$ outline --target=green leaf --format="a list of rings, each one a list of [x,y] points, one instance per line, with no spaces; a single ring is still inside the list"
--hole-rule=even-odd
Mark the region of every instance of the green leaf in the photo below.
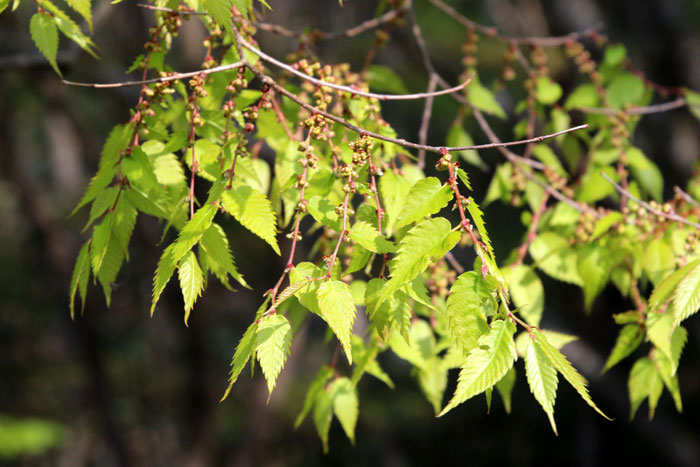
[[[554,418],[554,407],[558,383],[557,371],[555,367],[543,350],[539,341],[528,337],[527,342],[528,342],[525,352],[525,366],[526,374],[531,393],[542,407],[548,418],[555,434],[558,434]]]
[[[112,232],[112,227],[113,213],[111,212],[105,215],[101,223],[93,228],[93,232],[90,250],[91,256],[91,263],[94,275],[98,274],[102,266],[103,259],[104,259],[108,249]]]
[[[578,108],[593,107],[598,107],[600,104],[600,98],[597,92],[595,84],[591,83],[587,83],[579,86],[569,95],[565,102],[564,107],[565,110],[570,110]]]
[[[645,88],[642,79],[629,73],[625,73],[619,75],[612,80],[606,91],[606,96],[610,106],[616,109],[620,109],[627,105],[634,105],[639,104],[644,96],[644,92]]]
[[[447,305],[444,312],[447,323],[448,333],[452,345],[460,349],[465,356],[477,345],[480,337],[490,331],[483,311],[486,302],[492,303],[491,307],[495,308],[495,302],[491,294],[491,290],[484,278],[479,274],[473,271],[468,271],[459,276],[451,288],[447,301]]]
[[[598,243],[586,244],[578,251],[577,260],[578,273],[583,281],[583,288],[585,303],[585,308],[589,311],[597,295],[602,291],[606,284],[610,275],[612,267],[611,262],[611,255],[609,251]]]
[[[629,355],[640,345],[644,338],[644,333],[638,324],[627,324],[621,329],[614,346],[603,368],[602,373],[604,373]]]
[[[670,359],[671,355],[671,339],[674,329],[673,316],[669,313],[652,312],[647,313],[646,322],[646,333],[649,340],[653,343],[655,347],[663,353]]]
[[[460,237],[459,232],[452,232],[450,222],[443,218],[432,218],[424,221],[412,228],[401,241],[398,246],[398,253],[389,264],[391,273],[390,279],[379,295],[379,303],[384,301],[404,284],[412,280],[426,269],[432,257],[441,257],[455,246]]]
[[[324,388],[319,391],[315,402],[313,416],[315,425],[320,438],[322,439],[324,453],[328,453],[328,436],[333,415],[333,401],[330,393],[328,389]]]
[[[687,102],[688,110],[700,121],[700,94],[697,93],[689,89],[685,88],[683,90],[683,94]]]
[[[177,262],[198,243],[204,234],[211,225],[214,218],[219,208],[210,204],[206,204],[195,212],[193,217],[188,221],[179,233],[177,240],[174,242],[172,252],[174,260]]]
[[[669,359],[664,355],[658,352],[654,352],[652,355],[652,362],[656,368],[656,369],[664,384],[664,385],[672,396],[675,405],[678,412],[682,413],[682,402],[677,374],[674,374],[672,365]]]
[[[317,373],[311,383],[306,395],[302,410],[295,420],[294,428],[298,428],[306,417],[313,407],[321,391],[325,391],[326,382],[334,375],[334,371],[330,366],[324,365]]]
[[[680,282],[691,270],[700,265],[700,259],[692,262],[674,272],[661,281],[654,289],[649,300],[649,307],[651,310],[655,310],[662,306],[671,299],[676,288]]]
[[[513,265],[501,270],[508,284],[513,302],[518,309],[518,313],[532,326],[539,326],[544,307],[544,290],[541,281],[535,272],[531,267],[522,264],[518,265]]]
[[[397,250],[395,245],[384,237],[380,235],[376,228],[367,222],[361,221],[356,221],[350,231],[350,238],[367,250],[377,253],[391,253]]]
[[[72,274],[70,288],[70,309],[71,319],[74,319],[75,313],[75,309],[74,305],[76,292],[80,292],[81,302],[81,310],[84,309],[87,287],[90,275],[90,258],[89,251],[90,243],[86,242],[80,249]]]
[[[506,413],[510,414],[512,407],[512,392],[516,379],[516,373],[513,366],[502,379],[497,382],[495,386],[497,390],[503,401]]]
[[[232,31],[231,16],[232,7],[234,4],[234,0],[202,0],[201,5],[204,10],[220,25],[230,32]],[[246,16],[246,11],[242,9],[241,13]],[[239,1],[235,3],[237,7],[242,3]]]
[[[342,218],[335,212],[335,206],[331,205],[328,199],[320,196],[315,196],[310,199],[307,208],[308,211],[317,222],[330,228],[337,232],[342,231]]]
[[[276,384],[277,378],[283,367],[289,354],[291,343],[291,327],[287,319],[280,314],[274,313],[263,317],[258,324],[255,352],[264,376],[266,380],[269,393],[270,396]]]
[[[124,259],[128,257],[128,245],[136,220],[137,212],[133,207],[126,199],[122,198],[115,207],[114,211],[109,214],[111,219],[111,231],[106,249],[98,271],[94,272],[102,287],[108,307],[110,302],[113,281],[115,281]]]
[[[423,368],[418,370],[418,382],[422,392],[433,407],[435,414],[439,413],[442,406],[444,394],[448,381],[448,372],[446,367],[442,365],[439,357],[433,357],[428,360]]]
[[[620,212],[614,211],[597,220],[594,225],[594,229],[591,235],[591,241],[596,240],[609,231],[612,226],[623,219],[623,214]]]
[[[91,0],[66,0],[66,2],[69,6],[83,17],[87,22],[91,32],[93,29],[91,7]]]
[[[209,267],[224,285],[228,285],[227,274],[234,278],[238,282],[245,287],[249,287],[246,282],[237,270],[230,248],[228,240],[224,231],[218,224],[212,223],[202,236],[200,244],[207,254],[208,262]]]
[[[657,165],[652,162],[636,147],[630,147],[626,152],[631,172],[634,178],[639,184],[643,191],[657,202],[661,202],[663,193],[663,176]]]
[[[543,232],[538,235],[530,245],[529,252],[532,257],[536,262],[536,266],[553,278],[578,285],[583,286],[584,282],[579,274],[577,266],[577,256],[576,251],[569,247],[569,242],[563,237],[553,232]]]
[[[612,420],[600,410],[591,398],[586,387],[587,383],[586,379],[575,369],[562,353],[549,343],[543,334],[539,330],[533,329],[532,332],[534,337],[538,342],[539,347],[553,365],[559,372],[572,386],[579,394],[584,401],[603,417],[609,420]]]
[[[479,347],[474,348],[469,354],[460,372],[457,386],[453,398],[438,416],[442,416],[458,405],[494,386],[509,371],[517,357],[513,339],[513,335],[516,329],[514,324],[509,320],[496,320],[491,325],[491,331],[479,339]]]
[[[95,45],[89,37],[85,35],[77,24],[62,10],[56,6],[49,0],[40,0],[40,5],[49,11],[53,14],[53,20],[60,31],[67,37],[74,42],[80,47],[94,57],[98,58],[93,49]]]
[[[368,71],[368,80],[371,90],[382,93],[404,94],[408,94],[408,91],[400,77],[391,69],[385,66],[379,65],[370,65]]]
[[[356,310],[349,286],[343,282],[336,280],[329,280],[323,282],[318,288],[316,294],[321,315],[326,322],[337,337],[343,347],[349,363],[352,364],[352,352],[351,339],[352,329],[356,314]]]
[[[411,188],[410,184],[406,178],[397,175],[391,171],[387,171],[380,177],[379,184],[379,190],[382,200],[382,204],[385,214],[384,228],[387,236],[391,236],[396,221],[400,213],[401,208]]]
[[[233,215],[239,223],[256,235],[267,242],[278,255],[281,255],[276,237],[277,231],[277,220],[271,204],[267,197],[263,194],[247,186],[244,185],[227,190],[223,192],[222,202],[225,210]]]
[[[0,0],[0,13],[6,9],[9,5],[11,0]],[[18,0],[14,0],[16,1]]]
[[[440,181],[434,177],[429,177],[418,181],[412,186],[398,215],[395,226],[397,229],[437,213],[447,205],[453,197],[453,192],[448,185],[442,185]]]
[[[656,369],[649,358],[645,356],[637,360],[631,369],[628,384],[628,389],[631,407],[630,414],[630,420],[634,419],[635,414],[641,404],[645,399],[649,398],[649,419],[653,418],[655,407],[663,389],[663,383],[661,378]]]
[[[644,268],[652,283],[658,284],[676,268],[675,256],[672,247],[662,239],[654,238],[646,246],[644,257]]]
[[[30,20],[30,32],[32,39],[39,50],[49,62],[58,75],[62,76],[57,64],[56,59],[58,47],[58,32],[56,24],[52,16],[45,13],[35,13]]]
[[[165,287],[174,273],[178,261],[173,254],[175,243],[173,243],[164,250],[158,263],[153,282],[153,292],[152,303],[150,313],[152,317],[155,310],[155,307]]]
[[[676,325],[698,311],[700,307],[700,264],[698,264],[685,275],[680,281],[675,291],[674,296],[673,312],[674,318],[674,325]]]
[[[477,203],[470,196],[467,200],[467,208],[481,237],[481,241],[485,244],[489,255],[495,266],[495,256],[487,230],[483,218],[483,213]]]
[[[334,380],[329,389],[333,403],[333,410],[351,443],[355,443],[354,433],[359,413],[359,403],[355,387],[347,377],[342,377]]]
[[[197,261],[195,254],[191,251],[187,252],[178,265],[178,276],[185,304],[185,308],[184,321],[186,325],[191,311],[197,298],[201,295],[204,285],[204,281],[203,274]]]
[[[475,75],[466,89],[468,101],[478,109],[484,112],[495,116],[502,119],[506,119],[506,113],[496,99],[493,93],[488,89],[482,85],[477,75]]]
[[[248,328],[241,338],[234,353],[231,363],[231,368],[229,378],[229,384],[221,400],[222,401],[226,399],[243,369],[249,360],[255,349],[257,341],[258,323],[254,321]]]
[[[609,66],[615,66],[620,64],[627,57],[627,52],[625,46],[621,44],[612,44],[605,47],[604,58],[604,63]]]
[[[547,105],[552,105],[560,99],[562,95],[562,89],[560,85],[549,78],[549,77],[543,76],[536,79],[535,96],[538,102]]]

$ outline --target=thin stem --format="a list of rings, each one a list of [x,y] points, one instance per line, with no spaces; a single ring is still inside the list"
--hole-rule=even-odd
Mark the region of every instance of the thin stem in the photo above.
[[[382,94],[366,92],[350,87],[327,82],[313,77],[302,72],[289,65],[283,63],[258,49],[245,40],[237,33],[237,40],[243,46],[265,61],[318,86],[322,86],[327,87],[359,96],[374,98],[384,101],[389,100],[413,100],[449,94],[457,92],[465,88],[469,84],[470,79],[457,86],[430,93],[400,94]]]
[[[345,237],[347,233],[348,208],[350,197],[351,191],[347,190],[345,194],[343,205],[343,220],[340,234],[334,250],[331,256],[329,261],[328,272],[325,279],[330,279],[335,261],[341,244]],[[351,165],[350,175],[348,178],[348,185],[352,184],[352,163]]]
[[[460,274],[464,273],[465,271],[464,267],[458,262],[452,253],[453,252],[448,252],[444,255],[446,259],[459,275]]]
[[[418,133],[419,137],[419,144],[425,145],[427,141],[430,121],[431,120],[434,98],[431,96],[426,99],[421,121],[421,125]],[[427,91],[428,94],[434,92],[437,85],[436,73],[431,73]],[[418,159],[417,164],[418,168],[422,170],[425,166],[425,161],[426,151],[422,149],[418,151]]]
[[[173,13],[181,15],[198,15],[205,16],[209,13],[202,11],[197,11],[192,9],[188,7],[180,6],[181,9],[173,9],[164,7],[160,7],[146,4],[136,4],[137,7],[143,8],[148,10],[166,12]]]
[[[680,197],[690,204],[697,208],[700,208],[700,202],[696,201],[691,195],[684,191],[679,187],[675,185],[674,189],[675,193]]]
[[[236,69],[243,65],[243,61],[239,61],[232,64],[223,65],[207,69],[204,69],[190,72],[169,74],[166,76],[150,79],[144,79],[137,81],[130,81],[114,83],[91,83],[77,82],[62,80],[62,84],[73,86],[94,88],[98,89],[117,88],[158,83],[162,83],[185,79],[200,75],[208,75],[214,73]]]
[[[641,200],[622,187],[603,172],[600,172],[603,178],[614,186],[617,191],[648,211],[655,215],[660,216],[675,222],[679,222],[693,227],[700,230],[700,224],[690,221],[687,219],[674,213],[668,213],[653,207],[649,204]]]
[[[600,108],[582,107],[575,109],[584,113],[591,114],[613,115],[617,115],[623,112],[632,115],[642,115],[647,114],[660,113],[684,107],[688,105],[688,103],[685,98],[678,98],[676,100],[664,103],[640,107],[632,107],[625,109]]]
[[[550,194],[546,192],[539,207],[533,216],[526,240],[518,249],[518,255],[514,264],[518,265],[522,263],[527,253],[529,246],[536,237],[539,221],[542,215],[545,211]]]

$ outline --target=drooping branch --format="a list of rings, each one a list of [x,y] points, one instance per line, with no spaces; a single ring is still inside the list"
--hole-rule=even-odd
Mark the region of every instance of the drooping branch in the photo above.
[[[672,212],[666,212],[663,210],[655,208],[648,203],[638,198],[625,189],[603,172],[601,172],[602,177],[611,184],[612,184],[618,193],[628,198],[652,214],[665,218],[671,221],[678,222],[685,224],[700,230],[700,223],[693,222]]]
[[[591,114],[616,115],[622,112],[632,115],[639,115],[660,113],[684,107],[688,105],[688,102],[683,98],[679,98],[673,101],[648,106],[638,107],[632,107],[624,109],[601,108],[583,107],[576,109],[584,113]]]

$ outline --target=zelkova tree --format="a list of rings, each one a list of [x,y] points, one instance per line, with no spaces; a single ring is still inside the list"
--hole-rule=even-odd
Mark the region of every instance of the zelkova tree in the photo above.
[[[247,365],[259,365],[271,393],[285,364],[296,331],[303,320],[324,320],[338,345],[310,384],[297,424],[311,414],[325,449],[334,415],[352,442],[360,404],[356,387],[366,374],[394,386],[376,357],[389,350],[414,366],[420,388],[438,416],[482,393],[490,405],[494,388],[510,411],[510,394],[518,371],[523,374],[556,433],[554,407],[560,378],[570,384],[588,405],[605,417],[588,393],[586,381],[559,350],[576,337],[539,328],[546,295],[539,274],[581,287],[587,309],[606,285],[612,282],[632,308],[612,315],[621,330],[604,367],[604,372],[642,347],[648,351],[633,364],[628,383],[632,416],[646,399],[651,417],[665,389],[682,409],[677,372],[687,333],[681,323],[700,309],[700,251],[697,247],[700,213],[700,177],[696,174],[672,199],[662,201],[664,180],[658,168],[635,144],[634,131],[643,115],[685,107],[698,116],[699,95],[683,88],[670,89],[651,82],[629,62],[623,45],[611,44],[596,28],[559,37],[511,37],[471,21],[440,0],[425,1],[465,27],[462,83],[450,84],[435,70],[410,0],[385,0],[374,17],[344,32],[296,31],[260,21],[269,5],[263,0],[157,0],[146,6],[156,17],[144,50],[130,70],[142,70],[142,80],[110,84],[64,83],[97,88],[142,87],[129,121],[114,128],[105,142],[98,170],[75,211],[89,205],[88,237],[79,251],[70,286],[70,313],[76,314],[76,295],[84,302],[90,280],[100,284],[109,305],[113,284],[127,255],[137,215],[155,216],[163,224],[163,250],[154,275],[151,315],[167,283],[177,281],[183,294],[185,325],[211,276],[233,291],[232,280],[244,288],[246,265],[236,265],[234,244],[224,228],[233,219],[286,258],[286,266],[263,296],[233,354],[226,398]],[[430,82],[425,92],[403,93],[400,79],[387,68],[372,66],[375,53],[399,27],[410,31]],[[57,72],[58,30],[91,54],[95,45],[65,12],[48,0],[36,0],[37,10],[29,24],[32,39]],[[527,231],[514,251],[494,252],[481,207],[498,200],[520,208]],[[168,53],[183,21],[201,21],[207,27],[201,70],[175,73],[168,65]],[[314,54],[313,44],[368,32],[375,33],[362,70],[340,63],[326,63]],[[382,101],[424,99],[419,135],[400,137],[381,116]],[[484,200],[474,200],[465,164],[483,165],[476,150],[496,148],[502,156]],[[445,142],[431,146],[427,140],[434,98],[455,99],[461,105]],[[517,99],[514,141],[503,143],[488,121],[507,117],[495,94],[499,88]],[[566,95],[549,73],[550,50],[560,50],[578,74],[579,85]],[[478,63],[481,42],[495,43],[503,58],[502,76],[490,84],[480,78]],[[271,57],[254,40],[261,30],[300,44],[286,59]],[[475,146],[463,124],[472,118],[491,143]],[[66,1],[91,27],[91,4],[87,1]],[[305,235],[317,239],[310,257],[300,257],[296,248]],[[460,265],[451,252],[455,249],[474,250],[474,265]],[[444,397],[451,369],[460,369],[455,392]],[[368,326],[360,332],[353,328],[359,312],[366,315]]]

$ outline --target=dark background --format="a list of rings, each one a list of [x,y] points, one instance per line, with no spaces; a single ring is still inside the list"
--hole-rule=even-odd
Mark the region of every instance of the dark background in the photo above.
[[[75,256],[86,234],[80,233],[89,209],[68,217],[97,166],[101,146],[111,126],[126,121],[139,89],[96,90],[65,87],[31,44],[27,21],[35,6],[26,0],[18,13],[0,15],[0,455],[7,450],[7,426],[22,420],[50,421],[57,445],[40,454],[0,459],[9,465],[191,466],[210,465],[582,465],[700,465],[700,319],[687,320],[690,336],[678,371],[685,413],[677,414],[667,393],[662,396],[655,420],[649,423],[645,403],[630,423],[626,382],[632,358],[602,376],[598,375],[618,331],[610,316],[633,307],[609,286],[586,316],[580,289],[544,278],[547,295],[543,327],[581,335],[581,340],[564,350],[590,382],[593,399],[616,421],[607,422],[585,405],[565,382],[561,382],[555,410],[560,436],[554,437],[545,415],[529,393],[520,362],[511,415],[506,415],[497,396],[489,416],[483,398],[477,398],[436,420],[407,364],[386,353],[380,361],[398,386],[393,391],[369,376],[359,384],[360,408],[356,447],[352,447],[335,420],[330,433],[330,453],[324,456],[310,418],[296,431],[292,426],[311,377],[332,356],[333,344],[323,343],[324,326],[314,319],[295,337],[293,349],[269,405],[263,377],[241,378],[225,403],[217,403],[227,384],[228,364],[236,344],[261,301],[260,292],[273,286],[284,265],[265,244],[232,224],[226,225],[239,268],[254,289],[231,294],[213,281],[196,306],[187,329],[182,322],[182,299],[176,286],[170,283],[153,318],[148,318],[152,276],[160,254],[161,224],[140,216],[126,262],[115,286],[112,307],[107,309],[99,287],[90,286],[84,315],[71,322],[68,311],[68,286]],[[512,35],[560,35],[601,23],[612,41],[624,43],[635,66],[658,84],[700,88],[700,3],[691,0],[605,1],[486,0],[450,3],[471,18]],[[115,6],[99,0],[95,6],[95,41],[102,59],[98,62],[62,38],[58,61],[66,78],[79,81],[122,82],[125,70],[140,52],[153,16],[128,1]],[[700,151],[700,127],[685,109],[644,118],[633,139],[665,173],[667,197],[675,184],[685,186]],[[308,26],[330,31],[342,30],[374,15],[376,2],[348,0],[341,9],[336,1],[269,1],[274,9],[265,20],[299,30]],[[416,0],[416,11],[438,71],[451,82],[458,82],[464,29],[423,0]],[[405,27],[393,30],[393,40],[377,55],[377,62],[395,69],[411,91],[424,90],[428,81],[412,38]],[[485,214],[501,258],[519,243],[523,230],[517,209],[494,203]],[[201,27],[192,23],[184,29],[169,62],[176,70],[192,70],[202,60]],[[322,58],[360,65],[373,33],[340,40],[316,48]],[[385,104],[385,117],[406,139],[417,140],[422,102]],[[437,98],[429,141],[440,145],[457,109],[451,99]],[[282,58],[293,42],[261,31],[258,37],[264,49]],[[499,75],[500,55],[483,54],[479,72],[487,78]],[[575,73],[563,64],[551,68],[567,91],[574,86]],[[491,175],[469,167],[479,201]],[[502,139],[510,138],[514,120],[495,126]],[[497,152],[480,153],[492,168],[500,160]],[[472,133],[476,142],[487,142],[475,126]],[[289,244],[281,237],[283,255]],[[466,251],[455,254],[468,262]]]

